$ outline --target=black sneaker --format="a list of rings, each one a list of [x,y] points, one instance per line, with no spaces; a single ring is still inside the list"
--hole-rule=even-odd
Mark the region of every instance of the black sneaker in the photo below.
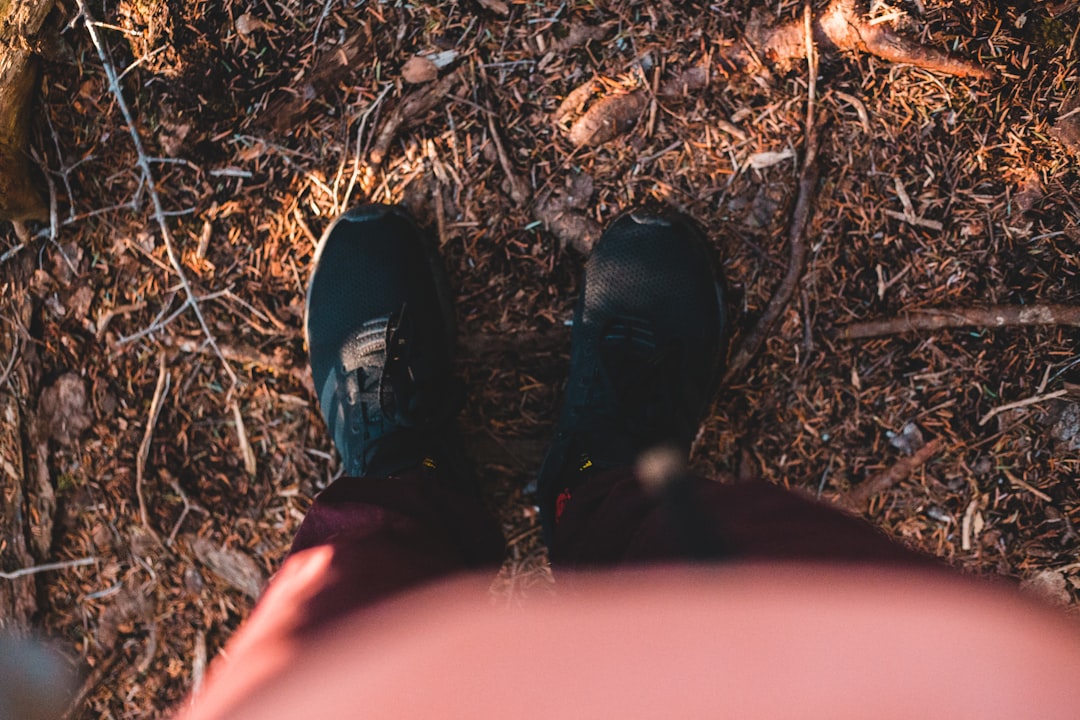
[[[658,445],[675,445],[687,453],[720,376],[727,326],[722,287],[705,237],[688,217],[670,214],[659,216],[635,212],[617,218],[597,242],[587,264],[573,323],[570,371],[557,432],[538,478],[538,494],[545,539],[550,547],[559,517],[575,488],[590,474],[607,468],[631,466],[642,451]]]
[[[461,403],[460,385],[453,377],[454,322],[452,306],[438,251],[402,208],[369,204],[355,208],[338,218],[325,233],[315,252],[307,296],[305,332],[313,378],[323,416],[348,476],[383,476],[422,465],[435,466],[441,442],[455,431],[454,420]]]

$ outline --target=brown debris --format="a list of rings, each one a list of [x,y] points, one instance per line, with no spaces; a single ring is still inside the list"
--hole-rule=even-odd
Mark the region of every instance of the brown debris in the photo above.
[[[60,377],[42,392],[38,410],[39,430],[46,436],[65,446],[70,446],[92,425],[93,417],[87,395],[85,382],[77,373],[69,372]]]
[[[594,180],[589,174],[582,173],[571,175],[567,178],[564,186],[548,192],[538,200],[534,209],[534,215],[544,226],[558,238],[562,247],[570,246],[585,256],[589,254],[593,244],[602,231],[601,225],[586,212],[594,190]]]
[[[0,571],[10,572],[31,566],[35,563],[27,544],[25,476],[22,447],[22,426],[18,405],[13,395],[0,392],[0,537],[3,541],[0,557]],[[23,631],[28,631],[37,609],[37,590],[36,577],[32,575],[9,580],[0,581],[0,628]]]
[[[36,184],[29,147],[33,103],[39,83],[39,58],[33,53],[32,44],[54,4],[54,0],[27,0],[19,3],[3,3],[0,7],[0,221],[9,220],[17,222],[48,219],[48,209]]]
[[[479,4],[483,7],[501,15],[509,15],[509,5],[503,0],[478,0]]]
[[[586,44],[591,41],[604,39],[617,24],[613,22],[605,23],[598,25],[592,25],[579,21],[575,21],[570,23],[567,35],[551,44],[548,48],[549,52],[564,53]]]
[[[275,132],[282,133],[290,132],[311,109],[313,101],[332,89],[354,69],[353,63],[359,55],[364,41],[359,33],[351,36],[340,46],[321,55],[315,67],[305,75],[302,85],[298,88],[286,88],[278,92],[260,115],[260,123],[271,127]]]

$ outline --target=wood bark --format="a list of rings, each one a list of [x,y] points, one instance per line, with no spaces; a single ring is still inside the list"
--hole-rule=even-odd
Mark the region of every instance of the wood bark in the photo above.
[[[0,570],[10,572],[31,566],[35,563],[26,538],[26,494],[24,490],[25,471],[22,452],[21,413],[14,395],[0,393],[0,549]],[[28,629],[37,608],[36,598],[37,592],[36,577],[31,575],[11,580],[0,580],[0,630],[21,631]]]
[[[40,62],[34,51],[38,34],[55,0],[0,0],[0,220],[18,221],[47,219],[48,213],[45,200],[33,181],[33,163],[28,153],[31,114],[30,110],[39,78]]]

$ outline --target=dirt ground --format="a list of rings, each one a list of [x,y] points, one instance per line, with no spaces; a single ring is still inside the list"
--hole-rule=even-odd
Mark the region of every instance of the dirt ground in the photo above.
[[[32,576],[37,622],[71,652],[83,680],[74,718],[157,717],[179,702],[246,615],[264,580],[277,568],[310,500],[339,470],[315,403],[302,338],[303,294],[314,243],[336,214],[361,201],[404,202],[439,240],[457,296],[462,373],[470,390],[462,424],[510,543],[506,566],[493,585],[493,601],[509,603],[550,589],[529,484],[552,431],[566,370],[572,305],[589,242],[619,211],[638,204],[666,205],[691,213],[709,230],[727,278],[735,347],[755,325],[789,264],[788,234],[806,139],[807,63],[734,68],[721,60],[731,47],[744,47],[753,2],[478,0],[462,3],[114,0],[90,8],[141,137],[177,256],[207,324],[203,330],[171,261],[129,131],[75,3],[63,0],[55,12],[63,50],[46,60],[34,145],[47,171],[57,218],[24,241],[0,229],[0,359],[7,449],[25,460],[28,561],[95,561]],[[907,36],[982,64],[993,78],[958,78],[856,52],[823,50],[815,88],[821,164],[803,279],[758,356],[720,395],[695,445],[693,466],[710,477],[756,476],[833,502],[911,456],[919,466],[858,509],[890,535],[970,573],[1006,575],[1073,609],[1080,594],[1080,330],[1065,324],[931,329],[843,340],[841,327],[923,309],[1080,304],[1080,13],[1077,2],[899,1],[871,12]],[[581,139],[580,113],[610,97],[633,97],[605,135]],[[776,0],[767,12],[789,23],[801,20],[803,2]]]

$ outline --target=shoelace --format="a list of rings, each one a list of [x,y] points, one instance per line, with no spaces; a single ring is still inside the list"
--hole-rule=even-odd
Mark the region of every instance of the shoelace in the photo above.
[[[411,357],[416,344],[409,341],[415,332],[408,306],[403,306],[399,312],[369,321],[343,345],[341,353],[342,376],[338,390],[348,434],[354,439],[348,445],[358,456],[348,459],[349,473],[354,474],[370,465],[373,457],[400,439],[390,437],[401,433],[383,434],[389,429],[413,429],[447,420],[456,413],[456,386],[451,376],[436,377],[423,375],[423,366]]]
[[[634,436],[654,439],[679,432],[672,424],[682,421],[688,414],[680,389],[681,355],[677,346],[668,342],[661,345],[650,323],[636,318],[617,318],[609,324],[600,343],[600,356],[596,371],[605,373],[618,402],[616,423]]]

